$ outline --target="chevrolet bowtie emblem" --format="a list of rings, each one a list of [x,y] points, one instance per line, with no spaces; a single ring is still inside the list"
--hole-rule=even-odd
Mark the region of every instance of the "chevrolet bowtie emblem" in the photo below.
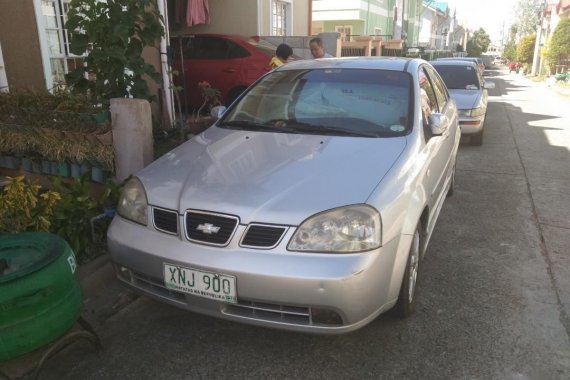
[[[215,226],[214,225],[209,223],[204,223],[206,224],[201,224],[196,227],[196,230],[200,231],[206,234],[217,234],[221,227]]]

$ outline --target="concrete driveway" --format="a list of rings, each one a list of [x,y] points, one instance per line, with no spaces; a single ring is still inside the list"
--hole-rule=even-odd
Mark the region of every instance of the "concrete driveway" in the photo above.
[[[98,354],[87,344],[77,343],[48,360],[41,372],[42,379],[180,379],[255,378],[320,379],[372,378],[377,379],[570,379],[570,159],[570,98],[558,95],[545,86],[507,72],[489,71],[487,79],[496,81],[496,89],[491,91],[483,146],[471,147],[467,139],[460,147],[455,193],[444,206],[420,274],[417,313],[405,321],[383,316],[361,330],[342,336],[314,336],[257,328],[193,314],[141,297],[134,297],[111,280],[88,285],[85,316],[92,321],[105,347]],[[22,361],[10,363],[13,371]]]

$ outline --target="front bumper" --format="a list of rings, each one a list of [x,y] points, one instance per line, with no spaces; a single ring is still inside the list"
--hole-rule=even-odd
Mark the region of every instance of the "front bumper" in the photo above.
[[[368,252],[353,254],[312,254],[287,251],[285,247],[294,232],[292,227],[277,248],[269,250],[252,249],[240,247],[237,242],[245,227],[239,226],[230,244],[225,247],[216,247],[192,243],[182,237],[165,234],[148,227],[140,226],[116,215],[108,231],[109,250],[117,271],[118,278],[129,287],[148,296],[186,309],[208,315],[256,325],[297,331],[334,334],[348,332],[363,326],[394,305],[397,299],[411,241],[411,236],[403,235],[386,243],[381,248]],[[189,267],[236,277],[238,304],[233,304],[167,289],[164,284],[163,263]],[[315,319],[316,314],[323,311],[339,316],[333,323]]]

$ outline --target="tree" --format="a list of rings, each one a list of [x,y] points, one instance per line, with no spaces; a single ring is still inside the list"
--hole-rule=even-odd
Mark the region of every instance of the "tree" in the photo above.
[[[511,61],[515,61],[517,56],[517,47],[515,43],[513,42],[509,42],[504,46],[503,53],[503,57],[508,60]]]
[[[480,57],[483,52],[487,51],[487,49],[490,44],[490,38],[483,28],[481,28],[474,32],[473,36],[467,41],[466,49],[468,56],[475,57]]]
[[[532,34],[536,32],[537,25],[540,23],[540,14],[543,8],[544,4],[544,0],[518,0],[516,7],[516,13],[518,30],[519,36],[524,36]]]
[[[509,31],[509,35],[508,42],[505,44],[503,53],[503,57],[509,60],[510,61],[515,61],[516,59],[516,39],[518,28],[519,27],[515,24],[510,27]]]
[[[533,59],[534,49],[536,36],[537,35],[533,34],[522,38],[520,42],[517,47],[517,60],[522,63],[531,64]]]
[[[89,92],[95,102],[108,105],[112,97],[131,97],[153,100],[146,81],[142,78],[146,75],[161,84],[161,76],[152,65],[146,63],[142,57],[143,48],[150,46],[158,46],[160,39],[164,34],[163,21],[154,0],[71,0],[66,27],[71,33],[71,43],[70,50],[73,54],[80,55],[86,54],[84,66],[78,68],[66,75],[66,81],[72,89],[81,92]],[[86,76],[93,78],[87,80]]]
[[[556,64],[560,64],[563,59],[570,59],[570,19],[565,19],[560,21],[555,29],[549,42],[546,57],[550,68],[553,70]]]

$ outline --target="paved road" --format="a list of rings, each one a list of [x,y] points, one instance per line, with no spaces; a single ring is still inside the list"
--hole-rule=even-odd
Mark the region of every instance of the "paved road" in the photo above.
[[[46,379],[189,379],[244,378],[331,379],[344,378],[405,379],[570,379],[570,198],[567,193],[570,189],[570,98],[562,98],[541,84],[534,83],[517,75],[490,71],[488,80],[495,80],[497,88],[492,90],[483,147],[472,147],[465,141],[460,148],[455,193],[444,206],[422,268],[418,312],[406,321],[383,316],[361,330],[342,336],[314,336],[257,328],[193,314],[141,297],[96,327],[106,348],[97,356],[86,344],[73,346],[51,359],[41,375]]]

